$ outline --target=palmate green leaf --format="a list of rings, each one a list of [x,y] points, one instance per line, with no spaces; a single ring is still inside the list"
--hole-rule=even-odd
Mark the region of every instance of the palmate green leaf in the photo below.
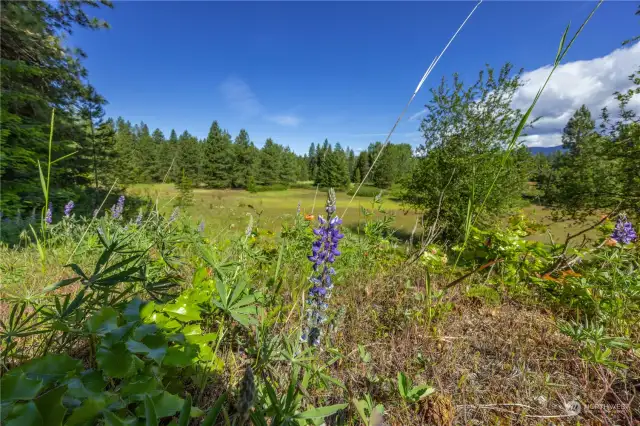
[[[311,409],[304,412],[296,415],[295,417],[301,419],[306,419],[325,418],[332,415],[348,406],[348,404],[338,404],[334,405],[316,408]]]
[[[143,337],[142,342],[129,339],[126,344],[128,350],[133,353],[141,353],[145,354],[160,365],[167,352],[168,348],[166,339],[162,335],[156,334]]]
[[[228,301],[227,290],[225,282],[221,279],[217,279],[216,282],[216,288],[218,292],[222,306],[223,309],[227,309],[229,305]]]
[[[179,302],[175,302],[164,306],[163,311],[165,312],[170,316],[181,321],[198,321],[202,318],[200,317],[201,309],[197,305],[184,302]]]
[[[136,418],[129,417],[123,420],[112,412],[104,409],[103,413],[106,426],[134,426],[137,422]]]
[[[2,423],[6,426],[45,426],[41,415],[37,408],[36,404],[32,401],[16,404],[13,407],[11,413],[9,413],[6,423]]]
[[[65,426],[69,426],[82,425],[87,423],[94,419],[107,405],[107,400],[103,397],[93,397],[85,400],[80,407],[76,408],[66,421]]]
[[[159,419],[173,415],[180,411],[184,403],[184,400],[176,395],[170,393],[166,391],[165,391],[153,396],[145,395],[145,409],[143,414],[141,407],[137,410],[137,415],[147,415],[147,401],[149,401],[154,409],[154,414],[156,418]],[[155,424],[157,425],[157,419]]]
[[[111,307],[105,307],[96,313],[86,322],[87,330],[91,333],[103,335],[108,333],[118,328],[118,312]]]
[[[106,375],[115,378],[122,378],[129,377],[135,374],[141,361],[139,360],[127,350],[126,346],[123,342],[114,344],[111,348],[101,347],[99,348],[96,355],[96,359],[99,367],[103,370]]]
[[[76,398],[80,398],[82,399],[102,395],[105,389],[107,383],[100,371],[94,371],[90,370],[82,373],[80,377],[72,377],[65,382],[67,389],[67,395]]]
[[[79,372],[82,367],[81,361],[72,358],[66,354],[51,354],[27,362],[13,371],[21,371],[27,373],[29,377],[42,380],[45,385],[61,380],[69,374]]]
[[[62,399],[67,390],[66,386],[60,386],[43,394],[34,401],[42,418],[45,425],[50,426],[61,426],[67,410],[62,404]]]
[[[169,348],[165,357],[163,363],[168,366],[185,367],[191,365],[194,361],[197,356],[197,346],[193,345],[188,345],[180,347],[173,346]]]
[[[41,379],[33,378],[29,378],[26,373],[22,372],[17,374],[12,372],[4,375],[0,381],[0,394],[2,402],[24,400],[31,400],[35,398],[43,387],[43,382]]]
[[[156,390],[161,389],[161,384],[157,378],[150,374],[144,374],[142,373],[127,379],[123,382],[120,393],[125,397],[148,394],[154,394]]]

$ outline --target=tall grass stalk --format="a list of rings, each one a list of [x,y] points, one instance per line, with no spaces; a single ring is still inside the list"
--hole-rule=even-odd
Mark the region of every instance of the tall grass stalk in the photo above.
[[[534,108],[552,76],[581,32],[603,2],[603,0],[600,0],[575,33],[567,44],[565,44],[570,28],[570,24],[567,25],[562,35],[552,68],[543,84],[539,89],[532,103],[522,117],[511,138],[504,153],[503,153],[498,171],[494,175],[492,182],[478,209],[474,212],[472,199],[470,199],[467,211],[467,216],[465,220],[465,237],[456,259],[452,272],[454,272],[458,264],[462,254],[468,242],[470,234],[470,230],[475,224],[481,215],[488,199],[492,193],[507,161],[518,144],[518,140]]]
[[[349,201],[340,218],[344,218],[346,212],[366,180],[384,150],[390,143],[390,139],[400,121],[401,121],[409,107],[420,90],[422,86],[430,74],[453,41],[482,2],[484,0],[479,0],[478,2],[467,16],[463,22],[449,40],[442,51],[440,53],[432,62],[422,77],[412,95],[397,119],[387,136],[380,150],[359,184],[356,190]]]

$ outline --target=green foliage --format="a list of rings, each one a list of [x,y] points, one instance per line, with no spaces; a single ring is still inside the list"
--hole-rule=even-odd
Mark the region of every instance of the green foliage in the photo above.
[[[383,424],[384,407],[380,404],[375,404],[369,394],[366,394],[363,400],[360,400],[353,398],[352,402],[356,409],[361,421],[363,422],[365,426],[377,426]]]
[[[5,215],[14,215],[19,208],[26,210],[43,205],[41,194],[37,164],[48,156],[53,160],[64,158],[75,152],[73,160],[68,158],[59,162],[51,177],[54,182],[63,182],[67,194],[52,188],[51,199],[56,200],[76,191],[83,185],[88,185],[96,165],[91,148],[103,142],[102,138],[91,138],[86,112],[88,107],[94,107],[94,119],[98,120],[99,109],[105,102],[85,80],[86,71],[81,62],[83,53],[66,46],[64,41],[74,28],[97,29],[107,27],[105,22],[87,16],[87,7],[110,6],[109,2],[96,2],[82,1],[62,4],[35,1],[31,2],[3,2],[0,28],[3,45],[0,61],[2,76],[0,115],[3,130],[0,134],[0,171],[3,185],[0,209]],[[57,109],[56,136],[49,156],[48,139],[52,107]],[[107,151],[103,144],[99,150]]]
[[[427,106],[428,114],[423,120],[421,127],[425,140],[419,151],[421,153],[410,176],[405,181],[403,198],[405,202],[424,211],[429,224],[438,220],[438,226],[443,228],[445,236],[452,239],[462,238],[465,220],[468,216],[469,202],[473,205],[480,200],[485,200],[481,220],[502,213],[517,203],[528,177],[527,167],[529,154],[524,146],[518,145],[502,168],[505,151],[512,149],[510,143],[514,129],[522,117],[521,111],[512,109],[511,102],[516,90],[521,86],[520,74],[512,75],[512,66],[506,65],[496,74],[492,68],[480,72],[477,82],[467,87],[455,74],[451,86],[444,80],[438,88],[432,91],[433,98]]]
[[[406,376],[403,372],[398,372],[397,383],[399,392],[404,401],[410,403],[415,403],[422,399],[427,397],[435,392],[435,388],[429,385],[416,385],[414,386],[410,378]]]
[[[602,125],[598,133],[588,110],[583,105],[571,118],[564,131],[563,142],[570,150],[553,158],[550,171],[542,181],[545,201],[550,204],[561,209],[566,214],[584,216],[597,210],[616,207],[633,209],[640,199],[640,141],[640,120],[634,111],[628,107],[631,98],[640,92],[640,73],[630,75],[630,81],[634,86],[625,93],[614,92],[614,97],[618,104],[618,118],[612,123],[608,109],[604,109],[601,116]]]
[[[182,177],[177,186],[179,191],[179,195],[176,201],[176,205],[182,207],[193,205],[193,193],[192,182],[183,171]]]

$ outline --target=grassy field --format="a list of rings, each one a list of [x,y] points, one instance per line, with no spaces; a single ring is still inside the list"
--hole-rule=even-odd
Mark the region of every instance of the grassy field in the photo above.
[[[224,190],[198,189],[194,190],[194,204],[187,208],[187,214],[197,221],[204,220],[208,231],[222,232],[245,228],[248,218],[247,214],[252,214],[260,227],[272,231],[279,230],[283,221],[289,219],[295,214],[299,202],[303,214],[323,214],[323,206],[326,194],[318,191],[317,198],[315,190],[294,188],[284,191],[273,191],[254,193],[242,190]],[[548,208],[532,204],[522,208],[522,213],[528,218],[544,225],[544,229],[528,238],[549,243],[549,233],[557,243],[565,238],[568,232],[575,232],[597,221],[597,217],[590,217],[586,223],[580,223],[570,219],[559,221],[552,220],[552,211]],[[127,192],[133,195],[148,197],[154,200],[158,199],[161,210],[167,212],[173,209],[178,192],[173,184],[139,184],[128,188]],[[388,198],[383,198],[383,207],[387,213],[396,216],[394,226],[400,235],[410,234],[418,216],[414,211],[405,211],[398,201]],[[372,198],[356,196],[343,219],[345,225],[354,229],[362,220],[361,206],[371,210]],[[352,196],[340,191],[337,195],[338,201],[338,213],[342,214]],[[590,238],[595,238],[597,233],[593,230],[585,235]]]
[[[283,221],[294,216],[299,202],[302,214],[324,214],[323,208],[327,193],[317,192],[312,189],[294,189],[283,191],[273,191],[253,193],[242,190],[228,190],[194,189],[194,205],[187,208],[187,213],[196,221],[204,219],[209,229],[214,228],[221,230],[237,228],[244,229],[248,219],[247,215],[252,214],[255,220],[259,220],[258,226],[273,231],[279,230]],[[169,211],[173,208],[178,192],[173,184],[139,184],[128,188],[127,193],[158,199],[161,210]],[[402,232],[411,232],[417,217],[416,213],[403,211],[402,206],[396,201],[386,198],[383,202],[383,207],[387,213],[396,216],[395,227]],[[372,198],[356,196],[343,219],[345,226],[355,227],[363,219],[360,206],[371,209]],[[338,213],[342,215],[352,197],[344,192],[337,192]]]

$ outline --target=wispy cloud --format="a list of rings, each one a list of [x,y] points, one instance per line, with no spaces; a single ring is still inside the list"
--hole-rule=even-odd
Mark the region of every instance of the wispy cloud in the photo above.
[[[422,110],[412,115],[408,118],[408,121],[415,121],[424,117],[427,112],[427,109],[422,109]]]
[[[259,100],[257,96],[245,81],[237,77],[227,77],[220,85],[219,89],[229,106],[234,112],[247,118],[260,118],[277,124],[282,126],[295,127],[301,123],[301,118],[292,114],[271,114],[268,110]]]
[[[270,121],[280,125],[285,126],[295,127],[299,125],[302,119],[294,115],[274,115],[276,116],[271,116],[265,117]]]

